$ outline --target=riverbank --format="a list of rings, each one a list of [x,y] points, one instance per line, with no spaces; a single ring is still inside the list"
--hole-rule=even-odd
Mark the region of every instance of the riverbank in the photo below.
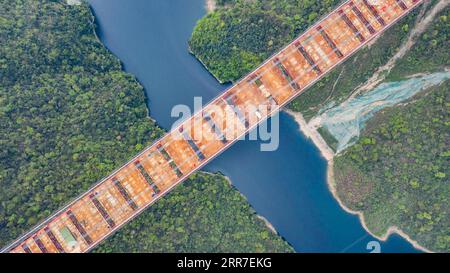
[[[299,112],[295,112],[291,110],[287,109],[284,109],[285,112],[292,116],[299,125],[300,129],[305,136],[311,140],[320,151],[322,155],[327,161],[328,162],[332,161],[335,154],[333,150],[331,149],[323,138],[316,129],[308,125],[308,124],[301,113]]]
[[[195,55],[190,46],[188,44],[188,50],[189,54],[193,56],[204,68],[214,79],[222,85],[229,83],[231,82],[228,82],[222,81],[219,77],[212,72],[203,61],[202,59]]]
[[[269,220],[266,218],[258,214],[251,204],[248,201],[247,197],[240,192],[234,185],[232,181],[228,176],[221,174],[226,180],[230,186],[240,193],[241,197],[245,199],[245,201],[247,201],[255,212],[255,216],[259,219],[263,221],[267,228],[273,232],[276,235],[281,237],[281,236]],[[198,171],[202,173],[211,174],[208,172],[202,171]],[[289,244],[290,243],[283,238],[284,241]]]
[[[284,111],[293,117],[299,125],[299,130],[308,138],[313,142],[327,162],[327,185],[330,191],[342,209],[348,213],[355,215],[357,215],[362,226],[370,235],[381,241],[387,241],[391,234],[397,234],[407,241],[417,249],[425,252],[432,253],[432,251],[422,246],[416,241],[398,227],[394,226],[389,227],[385,234],[381,236],[379,236],[371,232],[366,223],[363,212],[353,210],[347,207],[339,197],[337,193],[336,184],[334,178],[334,159],[335,154],[315,128],[309,126],[301,113],[286,109]]]

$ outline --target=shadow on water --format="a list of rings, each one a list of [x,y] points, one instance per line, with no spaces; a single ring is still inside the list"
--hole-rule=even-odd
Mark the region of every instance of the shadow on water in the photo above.
[[[357,218],[344,212],[333,198],[327,187],[326,180],[326,163],[315,146],[300,133],[298,126],[288,114],[280,113],[280,148],[273,152],[260,152],[260,143],[256,141],[240,141],[205,167],[209,171],[218,171],[228,176],[239,191],[243,193],[258,213],[268,219],[282,236],[299,252],[368,252],[365,245],[374,239],[363,230]],[[187,41],[197,20],[205,14],[204,0],[135,0],[131,2],[124,0],[89,0],[95,12],[99,30],[99,37],[106,46],[121,59],[127,71],[135,75],[146,89],[151,114],[165,129],[170,128],[175,119],[170,117],[171,108],[178,103],[193,106],[193,96],[201,96],[205,104],[227,87],[220,85],[188,51]],[[381,243],[381,251],[386,252],[415,252],[414,248],[399,236],[392,236],[387,242]]]

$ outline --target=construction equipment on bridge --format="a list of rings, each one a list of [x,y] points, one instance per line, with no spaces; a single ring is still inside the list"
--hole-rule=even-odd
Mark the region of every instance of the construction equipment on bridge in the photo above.
[[[45,227],[44,230],[47,235],[51,241],[58,251],[59,253],[63,253],[65,252],[59,241],[57,239],[52,231],[47,227]]]
[[[158,146],[158,150],[163,156],[167,161],[170,166],[175,173],[176,171],[176,173],[179,178],[183,176],[183,175],[179,168],[178,167],[167,152],[164,147],[160,144]]]
[[[137,210],[138,208],[138,207],[134,201],[131,198],[129,194],[126,189],[125,189],[121,183],[117,178],[113,178],[112,180],[115,186],[121,195],[132,209],[133,210]]]
[[[85,229],[78,220],[71,210],[69,210],[66,212],[70,220],[81,235],[88,245],[90,245],[94,242],[93,241],[89,235],[87,233]]]
[[[155,194],[161,193],[159,189],[151,178],[150,176],[138,160],[137,162],[136,160],[135,165],[139,171],[146,181],[150,186],[153,190]]]
[[[300,88],[300,87],[297,82],[294,81],[294,80],[286,68],[281,62],[278,58],[275,57],[274,62],[281,73],[286,80],[293,89],[295,91],[299,90]]]
[[[107,223],[110,228],[114,228],[115,227],[115,223],[111,218],[107,211],[106,210],[100,202],[95,196],[95,194],[90,194],[89,198],[90,198],[94,205],[100,213],[103,218]]]

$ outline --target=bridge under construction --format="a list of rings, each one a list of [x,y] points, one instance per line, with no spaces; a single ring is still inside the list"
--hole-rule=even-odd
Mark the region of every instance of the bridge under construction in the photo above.
[[[113,233],[167,193],[259,124],[276,113],[285,105],[362,47],[372,40],[417,6],[424,0],[354,0],[344,2],[284,48],[212,101],[201,110],[172,130],[111,174],[94,185],[87,191],[2,250],[2,252],[25,253],[62,253],[87,252]],[[249,115],[248,109],[254,109]],[[260,110],[262,105],[266,111]]]

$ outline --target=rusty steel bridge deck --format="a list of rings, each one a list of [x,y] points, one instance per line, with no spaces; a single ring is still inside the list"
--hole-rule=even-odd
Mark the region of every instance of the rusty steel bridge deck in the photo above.
[[[29,253],[54,252],[87,252],[172,189],[260,123],[273,114],[331,70],[422,2],[422,0],[354,0],[345,2],[252,72],[207,105],[200,111],[161,138],[130,161],[96,184],[89,190],[14,242],[2,250],[2,252]],[[266,104],[268,111],[257,111],[256,118],[248,118],[245,107],[252,106],[256,107]],[[224,122],[230,115],[234,118],[234,122]]]

